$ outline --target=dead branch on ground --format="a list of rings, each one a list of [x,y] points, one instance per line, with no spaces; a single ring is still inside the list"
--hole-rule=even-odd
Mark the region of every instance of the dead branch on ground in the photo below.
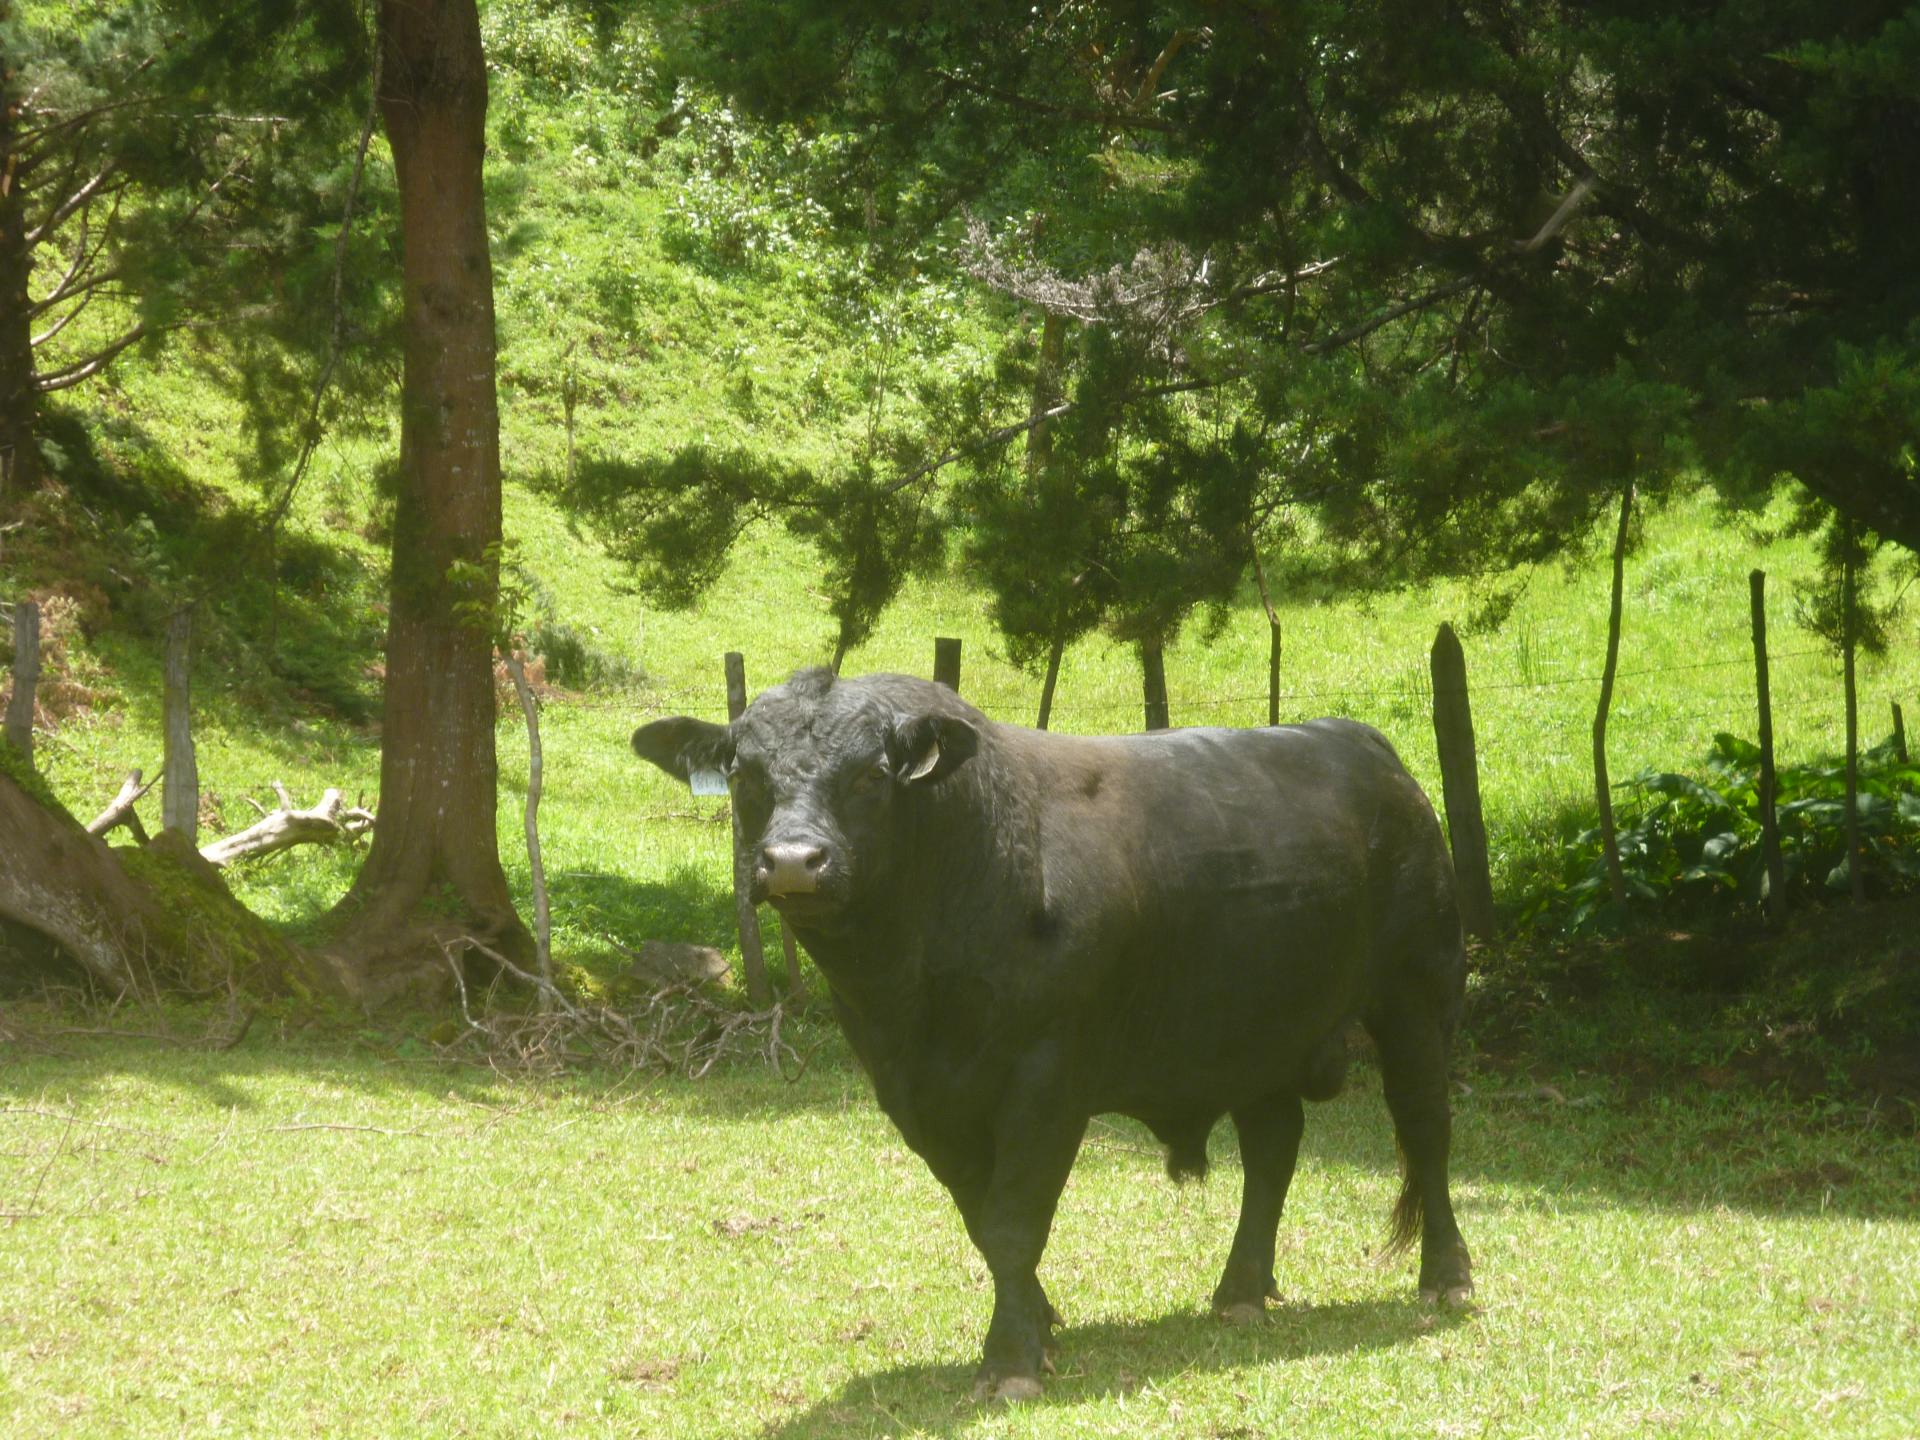
[[[137,843],[144,845],[149,838],[134,806],[164,775],[164,769],[155,773],[153,780],[142,783],[142,769],[134,768],[129,773],[120,790],[99,815],[86,826],[87,832],[96,837],[102,837],[118,826],[126,825]]]
[[[761,1011],[744,1011],[722,1004],[693,985],[663,984],[629,1010],[595,1002],[577,1002],[552,983],[521,968],[494,949],[468,935],[442,942],[442,954],[452,974],[467,1037],[477,1042],[487,1062],[496,1068],[549,1073],[585,1061],[629,1069],[681,1074],[693,1080],[706,1076],[723,1058],[756,1054],[789,1082],[799,1079],[809,1060],[781,1033],[788,1014],[780,1003]],[[476,1018],[460,958],[466,952],[477,953],[541,996],[546,1008],[536,1013],[488,1009]]]
[[[375,814],[361,806],[346,807],[341,790],[329,786],[317,805],[307,810],[297,809],[285,787],[277,780],[272,785],[281,807],[244,830],[209,843],[199,851],[208,862],[222,867],[243,859],[254,858],[305,843],[336,843],[355,839],[372,829]]]

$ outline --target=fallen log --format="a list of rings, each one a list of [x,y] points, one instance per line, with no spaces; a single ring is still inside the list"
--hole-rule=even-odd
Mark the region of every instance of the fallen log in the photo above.
[[[287,790],[277,781],[272,785],[281,807],[246,829],[201,846],[200,853],[212,865],[224,867],[242,859],[254,858],[306,843],[336,843],[354,839],[370,830],[375,819],[374,813],[360,806],[347,807],[340,789],[329,787],[316,805],[306,810],[296,808]]]
[[[164,769],[151,780],[142,785],[142,769],[135,768],[130,771],[119,792],[102,812],[85,827],[88,834],[102,838],[113,829],[124,824],[139,844],[147,844],[148,836],[134,806],[163,777]]]
[[[0,904],[0,921],[40,934],[110,994],[152,985],[147,939],[165,919],[160,905],[124,873],[105,844],[87,833],[57,802],[30,768],[18,761],[0,769]],[[12,757],[11,747],[0,746],[0,761]],[[14,948],[0,940],[0,953]]]

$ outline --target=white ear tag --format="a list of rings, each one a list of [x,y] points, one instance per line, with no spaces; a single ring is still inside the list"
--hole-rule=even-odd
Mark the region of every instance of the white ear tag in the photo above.
[[[724,796],[729,793],[724,772],[717,768],[692,769],[689,773],[689,781],[691,792],[695,797],[715,797]]]
[[[939,743],[936,737],[930,746],[926,754],[907,776],[908,780],[915,781],[925,778],[937,767],[940,757]]]

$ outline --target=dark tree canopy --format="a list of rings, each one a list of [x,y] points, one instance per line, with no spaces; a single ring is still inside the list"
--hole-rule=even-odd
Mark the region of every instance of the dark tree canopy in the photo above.
[[[1174,3],[823,5],[804,0],[749,0],[688,10],[677,53],[760,114],[844,127],[863,195],[906,228],[940,226],[968,205],[1002,231],[1041,193],[1072,198],[1049,210],[1039,260],[1082,277],[1151,245],[1176,245],[1191,259],[1190,306],[1170,368],[1197,387],[1249,386],[1253,414],[1280,430],[1284,485],[1322,513],[1330,533],[1433,568],[1508,564],[1586,535],[1626,469],[1652,477],[1698,462],[1735,497],[1756,494],[1787,474],[1873,530],[1920,548],[1920,485],[1912,455],[1920,424],[1920,90],[1920,11],[1900,3],[1811,8],[1784,0],[1653,10],[1635,4],[1219,5]]]

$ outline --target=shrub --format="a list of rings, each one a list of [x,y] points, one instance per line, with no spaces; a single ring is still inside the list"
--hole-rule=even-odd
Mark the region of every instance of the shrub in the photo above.
[[[1631,909],[1673,915],[1731,911],[1760,905],[1768,896],[1758,799],[1759,748],[1724,731],[1717,735],[1706,763],[1707,779],[1649,769],[1617,786],[1635,799],[1620,809],[1618,844]],[[1804,901],[1849,888],[1844,765],[1827,762],[1779,769],[1776,804],[1788,894]],[[1920,765],[1898,760],[1891,740],[1860,755],[1857,801],[1866,884],[1883,893],[1920,883]],[[1573,835],[1563,846],[1559,875],[1530,895],[1522,906],[1521,923],[1578,931],[1625,919],[1612,906],[1598,828]]]

